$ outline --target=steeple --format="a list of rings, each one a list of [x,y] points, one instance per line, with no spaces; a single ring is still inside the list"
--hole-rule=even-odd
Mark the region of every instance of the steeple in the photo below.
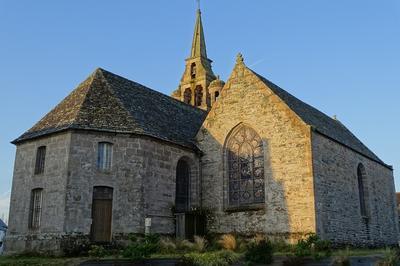
[[[202,22],[201,15],[201,11],[198,7],[197,11],[197,15],[195,27],[192,44],[191,53],[190,57],[192,58],[199,57],[207,58],[206,47]]]
[[[193,37],[190,55],[185,61],[185,70],[177,90],[172,93],[172,97],[186,103],[205,110],[209,110],[212,104],[209,86],[212,81],[216,79],[211,66],[212,60],[208,59],[207,54],[200,7],[197,8],[196,20]]]

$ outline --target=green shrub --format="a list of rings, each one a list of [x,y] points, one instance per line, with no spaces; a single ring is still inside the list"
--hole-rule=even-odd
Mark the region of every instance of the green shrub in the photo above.
[[[250,262],[259,263],[263,263],[268,264],[272,263],[273,259],[273,248],[272,243],[264,239],[257,242],[255,241],[249,243],[247,247],[247,251],[245,253],[245,260]]]
[[[159,251],[160,247],[160,238],[158,235],[152,234],[154,235],[147,235],[143,238],[139,238],[133,237],[131,239],[131,243],[123,250],[122,255],[125,257],[130,258],[135,260],[140,259],[147,258],[151,255]]]
[[[289,244],[283,240],[279,240],[271,242],[272,243],[274,252],[282,252],[286,253],[294,251],[293,250],[293,245]]]
[[[192,252],[196,251],[195,246],[194,248],[194,243],[193,243],[188,240],[184,239],[179,239],[181,240],[176,240],[176,246],[178,251],[185,252]]]
[[[88,254],[90,257],[101,258],[105,257],[107,254],[107,252],[103,246],[95,245],[91,245],[89,250],[88,253]]]
[[[294,255],[297,257],[304,257],[311,256],[315,259],[318,260],[331,255],[332,250],[330,242],[326,240],[322,240],[315,234],[308,234],[308,236],[306,239],[302,239],[298,241],[298,242],[294,247]]]
[[[398,249],[393,249],[387,248],[385,251],[383,260],[379,262],[378,262],[377,266],[395,266],[400,265],[400,250]]]
[[[190,253],[183,256],[183,260],[187,265],[200,266],[227,266],[239,260],[239,255],[231,251],[227,250],[223,250],[221,251],[201,253]]]

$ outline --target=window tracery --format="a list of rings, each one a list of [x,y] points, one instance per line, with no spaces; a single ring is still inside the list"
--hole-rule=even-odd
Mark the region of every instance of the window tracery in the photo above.
[[[242,126],[239,130],[234,133],[229,139],[227,143],[228,181],[228,196],[229,206],[231,207],[263,203],[265,201],[264,182],[264,157],[262,140],[254,130],[246,126]]]

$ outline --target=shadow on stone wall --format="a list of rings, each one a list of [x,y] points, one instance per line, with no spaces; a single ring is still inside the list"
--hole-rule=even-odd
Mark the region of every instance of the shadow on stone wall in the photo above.
[[[295,232],[291,229],[290,218],[287,206],[285,188],[283,182],[276,178],[271,162],[271,152],[268,139],[261,139],[254,129],[241,123],[232,130],[227,136],[225,143],[223,145],[205,129],[203,129],[199,139],[200,145],[203,149],[204,155],[201,159],[202,167],[202,189],[201,200],[203,208],[212,210],[213,216],[209,221],[208,226],[209,232],[218,234],[229,233],[233,233],[245,236],[252,236],[256,234],[264,234],[273,239],[295,240],[305,234],[301,232]],[[232,145],[232,137],[235,143],[238,131],[240,135],[241,128],[254,132],[262,146],[263,179],[264,183],[264,200],[259,204],[243,204],[239,203],[238,206],[232,206],[232,202],[233,192],[236,188],[233,187],[234,180],[231,175],[232,171],[232,153],[238,155],[240,182],[245,182],[252,178],[246,178],[247,171],[251,163],[250,172],[257,173],[259,164],[257,154],[253,158],[249,158],[249,149],[256,147],[251,145],[245,146],[250,143],[245,143],[237,151]],[[205,146],[203,142],[207,142]]]

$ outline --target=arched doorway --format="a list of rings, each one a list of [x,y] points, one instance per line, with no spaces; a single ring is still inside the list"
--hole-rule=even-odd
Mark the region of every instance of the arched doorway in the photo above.
[[[91,235],[92,241],[97,242],[109,242],[111,239],[111,233],[112,211],[113,188],[109,187],[99,186],[93,188],[92,213],[92,220]]]
[[[190,173],[190,169],[189,164],[184,160],[182,159],[178,161],[176,173],[176,188],[175,205],[175,209],[176,213],[184,213],[188,211],[189,209],[189,191]]]
[[[178,161],[176,171],[176,184],[175,205],[176,227],[176,237],[178,238],[193,239],[194,235],[204,235],[206,231],[206,221],[204,216],[195,211],[191,209],[191,188],[191,182],[196,179],[197,171],[193,168],[195,167],[192,161],[188,158],[183,158]]]

